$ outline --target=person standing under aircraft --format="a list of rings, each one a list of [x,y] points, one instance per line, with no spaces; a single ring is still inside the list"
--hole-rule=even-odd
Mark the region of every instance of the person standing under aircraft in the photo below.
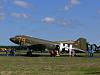
[[[15,53],[16,51],[13,47],[13,56],[15,56]]]
[[[15,51],[16,51],[13,47],[10,51],[10,55],[13,56],[15,56]]]
[[[92,47],[92,44],[88,49],[88,55],[89,57],[93,57],[95,51],[94,50]]]
[[[9,54],[9,49],[5,49],[6,55],[7,57]]]

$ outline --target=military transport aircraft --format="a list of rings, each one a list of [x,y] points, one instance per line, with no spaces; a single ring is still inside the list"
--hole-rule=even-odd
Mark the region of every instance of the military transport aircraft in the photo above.
[[[87,48],[87,40],[84,38],[79,38],[78,40],[74,41],[70,40],[64,41],[50,41],[36,38],[24,35],[18,35],[14,37],[9,38],[11,39],[9,40],[16,44],[27,47],[29,50],[27,53],[27,55],[32,55],[32,51],[35,50],[45,50],[46,49],[50,51],[51,56],[55,56],[60,53],[57,52],[60,52],[64,50],[69,51],[69,55],[71,55],[72,52],[76,50],[84,52],[86,52]]]

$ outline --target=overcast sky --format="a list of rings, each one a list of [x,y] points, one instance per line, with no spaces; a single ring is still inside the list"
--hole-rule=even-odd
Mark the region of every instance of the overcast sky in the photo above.
[[[93,43],[100,44],[100,6],[100,0],[0,0],[0,45],[16,45],[9,41],[10,36],[11,37],[12,37],[16,35],[27,35],[43,39],[51,40],[55,41],[59,40],[75,40],[81,37],[87,38],[88,42]]]

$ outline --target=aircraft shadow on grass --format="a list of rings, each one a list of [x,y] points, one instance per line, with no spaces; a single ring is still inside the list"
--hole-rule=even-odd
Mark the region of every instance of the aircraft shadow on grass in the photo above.
[[[93,75],[100,75],[100,71],[98,72],[99,71],[95,72],[90,72],[84,74]]]

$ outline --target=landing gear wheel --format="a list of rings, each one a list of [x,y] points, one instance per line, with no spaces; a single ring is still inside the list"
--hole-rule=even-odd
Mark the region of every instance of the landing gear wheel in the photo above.
[[[50,56],[53,57],[55,57],[57,55],[55,50],[51,50],[50,52]]]
[[[28,56],[32,56],[32,51],[28,51],[26,55]]]

